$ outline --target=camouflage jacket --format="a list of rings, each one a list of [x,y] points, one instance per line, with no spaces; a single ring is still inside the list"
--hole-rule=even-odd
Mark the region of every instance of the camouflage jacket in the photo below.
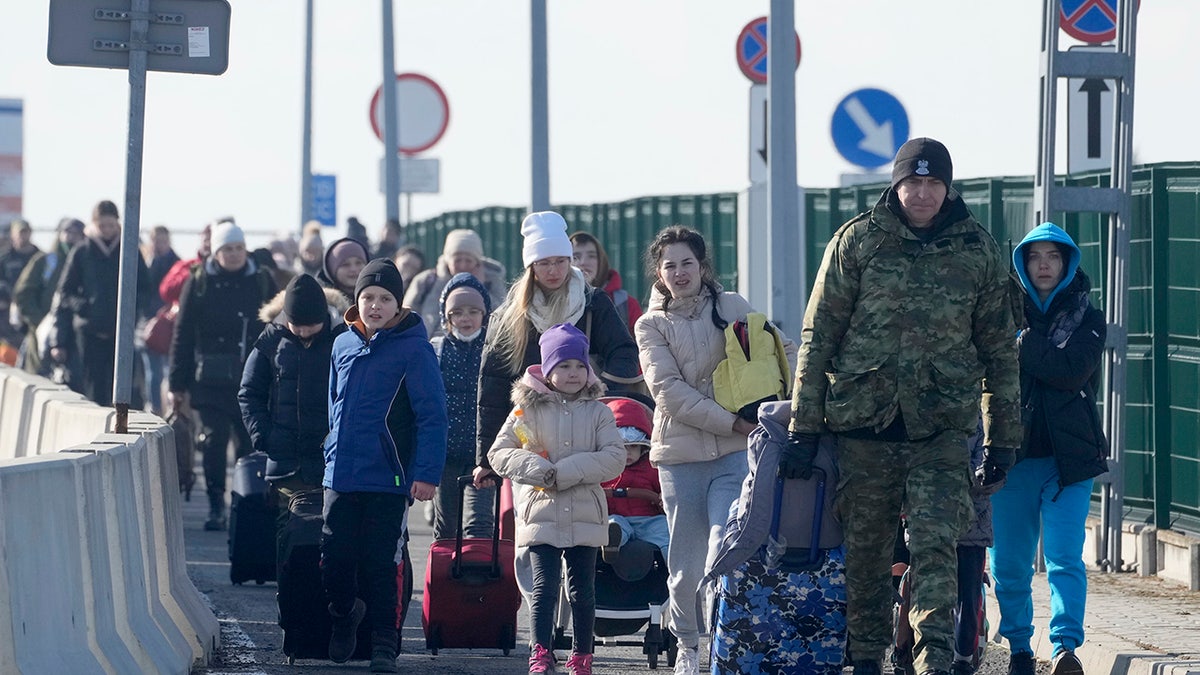
[[[959,196],[953,194],[942,226],[924,243],[886,205],[886,194],[873,209],[844,224],[829,241],[805,314],[794,392],[791,430],[806,432],[870,429],[880,433],[901,413],[909,439],[920,439],[948,429],[971,433],[982,410],[986,446],[1020,447],[1019,372],[1008,293],[1008,267],[993,237],[973,218]]]

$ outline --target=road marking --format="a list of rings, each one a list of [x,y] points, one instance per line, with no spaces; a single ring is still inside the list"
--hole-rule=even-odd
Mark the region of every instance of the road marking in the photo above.
[[[223,667],[239,668],[235,671],[206,670],[199,671],[205,675],[267,675],[263,670],[245,671],[240,668],[258,665],[254,655],[257,646],[250,637],[242,628],[238,620],[225,614],[217,609],[207,594],[199,592],[208,607],[217,616],[220,628],[220,662]]]

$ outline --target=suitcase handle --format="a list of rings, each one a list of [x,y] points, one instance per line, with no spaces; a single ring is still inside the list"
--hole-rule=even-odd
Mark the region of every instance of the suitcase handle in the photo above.
[[[467,486],[473,484],[473,475],[464,475],[457,478],[459,509],[458,507],[455,552],[454,561],[451,568],[451,576],[456,579],[461,577],[463,533],[463,524],[465,501],[465,493]],[[491,566],[489,573],[492,578],[499,578],[501,574],[499,560],[500,539],[501,483],[502,479],[498,475],[492,474],[484,479],[495,482],[494,519],[492,540],[493,544]]]
[[[822,468],[813,467],[813,478],[816,482],[816,495],[812,528],[809,547],[809,562],[815,562],[819,557],[821,527],[823,516],[827,478],[827,474]],[[783,494],[785,477],[777,477],[775,483],[775,489],[773,497],[770,536],[773,540],[778,540],[780,526]]]

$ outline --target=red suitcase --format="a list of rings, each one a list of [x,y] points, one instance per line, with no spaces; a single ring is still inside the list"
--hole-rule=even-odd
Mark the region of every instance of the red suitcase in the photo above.
[[[463,496],[465,488],[472,480],[471,475],[458,478],[459,501],[459,515],[456,538],[437,540],[431,545],[426,571],[422,620],[427,647],[435,656],[442,648],[499,648],[507,656],[516,644],[517,614],[520,604],[520,595],[514,575],[514,542],[500,538],[500,489],[496,490],[495,510],[495,524],[492,538],[463,538]]]

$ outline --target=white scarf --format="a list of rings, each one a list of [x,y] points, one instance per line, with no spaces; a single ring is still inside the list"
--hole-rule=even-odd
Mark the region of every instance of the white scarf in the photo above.
[[[586,283],[579,268],[571,267],[571,276],[567,279],[568,291],[567,311],[565,317],[556,317],[546,316],[548,311],[545,295],[540,287],[536,288],[531,304],[527,311],[528,318],[538,333],[543,333],[551,327],[561,323],[575,324],[582,317],[586,307]]]

